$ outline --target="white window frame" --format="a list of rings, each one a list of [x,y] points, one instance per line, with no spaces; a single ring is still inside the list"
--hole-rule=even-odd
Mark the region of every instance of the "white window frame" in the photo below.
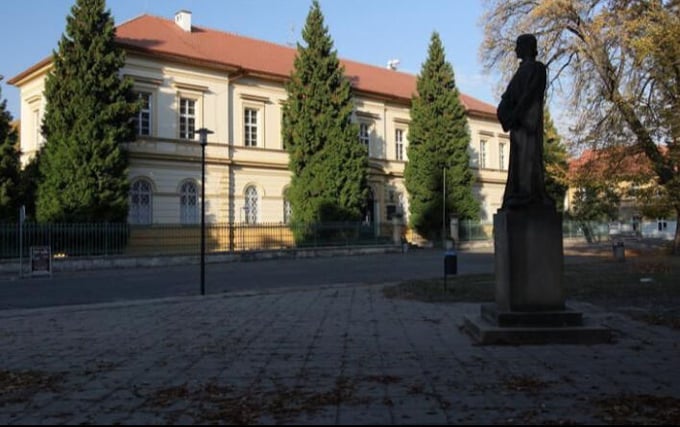
[[[152,105],[153,99],[153,92],[146,90],[138,90],[136,92],[139,99],[143,99],[143,96],[147,96],[146,105],[143,104],[139,111],[135,120],[135,134],[138,136],[151,136],[153,133],[153,109]],[[147,119],[147,124],[146,133],[142,131],[144,130],[142,125],[145,115]]]
[[[261,118],[260,109],[251,105],[244,105],[243,112],[243,141],[245,147],[260,147],[260,138],[261,131],[260,126]]]
[[[244,217],[246,224],[257,224],[258,217],[259,203],[260,198],[258,190],[255,185],[248,185],[244,191]]]
[[[479,148],[480,146],[479,155],[479,168],[482,169],[486,169],[487,167],[487,140],[485,139],[481,139],[480,141]]]
[[[370,132],[371,124],[367,122],[361,121],[359,123],[359,142],[365,145],[370,156]]]
[[[139,133],[139,122],[144,111],[140,111],[135,119],[135,136],[153,136],[157,134],[156,124],[157,122],[157,101],[158,91],[164,80],[146,76],[132,75],[128,74],[125,76],[131,78],[134,82],[134,86],[133,90],[138,97],[142,94],[149,94],[148,117],[148,121],[149,125],[148,130],[149,134],[143,134]]]
[[[197,118],[198,100],[194,97],[190,96],[180,95],[178,101],[178,116],[179,120],[178,125],[179,139],[193,140],[197,137],[195,131],[199,128],[197,124]],[[193,113],[189,114],[188,108],[185,108],[185,101],[187,104],[191,101],[193,109]]]
[[[283,223],[286,224],[290,224],[292,215],[292,209],[291,205],[290,200],[289,200],[285,198],[283,200]]]
[[[184,225],[198,224],[199,220],[199,211],[198,207],[199,201],[198,186],[195,180],[186,180],[182,182],[179,191],[180,213],[180,223]],[[193,193],[190,189],[193,188]]]
[[[395,159],[398,161],[404,161],[404,140],[405,130],[402,128],[395,128]]]
[[[128,221],[130,224],[141,225],[148,225],[153,223],[153,184],[146,178],[137,178],[132,183],[130,187]]]
[[[507,166],[506,157],[507,159],[506,150],[507,144],[508,143],[500,141],[498,145],[499,149],[499,166],[500,170],[507,170]]]

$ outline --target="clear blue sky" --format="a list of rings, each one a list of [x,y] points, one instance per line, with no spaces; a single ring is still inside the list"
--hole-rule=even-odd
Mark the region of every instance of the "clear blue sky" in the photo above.
[[[439,33],[446,51],[447,59],[454,68],[457,86],[462,92],[493,105],[497,104],[495,89],[498,83],[498,77],[485,76],[478,59],[482,33],[480,18],[483,12],[480,0],[320,0],[321,9],[339,57],[384,67],[389,59],[400,59],[400,71],[418,74],[427,54],[427,50],[433,30]],[[106,0],[117,25],[145,13],[172,19],[176,11],[184,9],[192,11],[194,25],[235,33],[280,44],[292,43],[301,40],[301,33],[312,0]],[[2,97],[7,100],[9,110],[15,119],[19,118],[19,93],[5,81],[50,55],[65,29],[66,19],[75,0],[2,0],[3,24],[0,28],[0,72],[5,78],[2,82]]]

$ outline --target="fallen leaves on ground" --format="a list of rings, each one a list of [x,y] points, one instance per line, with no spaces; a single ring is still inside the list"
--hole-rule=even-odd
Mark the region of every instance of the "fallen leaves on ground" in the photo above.
[[[680,424],[680,398],[667,396],[656,396],[645,394],[635,395],[623,394],[599,399],[596,403],[602,414],[604,421],[610,424],[639,424],[676,425]]]
[[[176,404],[177,400],[184,400],[188,405],[188,409],[181,411],[200,423],[221,423],[245,425],[257,423],[262,416],[272,417],[278,422],[285,422],[302,413],[315,413],[329,406],[336,406],[340,404],[362,404],[366,400],[355,397],[356,385],[347,378],[338,378],[334,387],[322,392],[307,391],[298,387],[277,386],[275,390],[267,391],[258,391],[254,390],[238,391],[230,387],[219,386],[213,382],[192,389],[185,385],[155,390],[146,401],[147,406],[168,408]],[[171,418],[177,414],[168,414]]]
[[[54,392],[58,390],[58,384],[61,378],[60,374],[51,374],[39,371],[18,371],[0,370],[0,403],[7,402],[19,402],[28,400],[33,395],[39,392],[50,391]]]

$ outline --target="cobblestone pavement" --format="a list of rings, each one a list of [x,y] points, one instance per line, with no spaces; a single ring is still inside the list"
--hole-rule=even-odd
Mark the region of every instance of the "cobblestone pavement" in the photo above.
[[[381,286],[328,286],[312,290],[291,289],[266,292],[163,299],[150,301],[0,312],[0,424],[191,424],[195,423],[272,424],[507,424],[570,423],[605,424],[625,421],[647,423],[656,411],[667,411],[680,401],[680,332],[667,328],[647,325],[582,302],[570,304],[590,321],[612,328],[615,342],[601,345],[477,346],[459,330],[464,315],[476,315],[480,304],[435,304],[384,298]],[[615,402],[646,402],[648,406],[625,414]]]

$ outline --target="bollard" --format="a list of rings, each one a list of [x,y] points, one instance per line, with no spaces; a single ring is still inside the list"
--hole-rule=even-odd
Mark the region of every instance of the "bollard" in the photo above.
[[[457,254],[455,250],[446,250],[444,257],[444,288],[446,292],[447,286],[447,275],[451,274],[456,276],[457,272]]]
[[[618,261],[623,262],[625,261],[625,247],[623,241],[619,241],[612,245],[612,247],[614,259]]]

